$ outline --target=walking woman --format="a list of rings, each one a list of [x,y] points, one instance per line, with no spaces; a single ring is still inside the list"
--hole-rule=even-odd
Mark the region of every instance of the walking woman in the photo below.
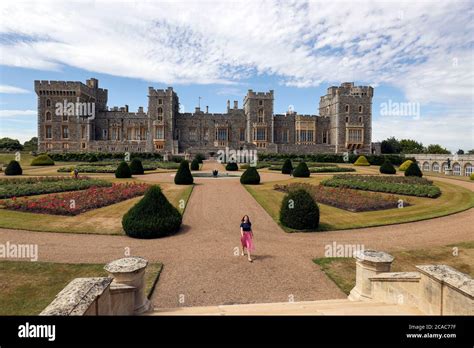
[[[243,257],[245,253],[245,249],[247,249],[247,253],[248,259],[249,262],[253,262],[253,261],[251,257],[251,251],[253,252],[255,248],[254,249],[253,238],[253,233],[250,220],[248,216],[249,215],[244,215],[241,221],[240,227],[241,237],[242,251],[242,255]]]

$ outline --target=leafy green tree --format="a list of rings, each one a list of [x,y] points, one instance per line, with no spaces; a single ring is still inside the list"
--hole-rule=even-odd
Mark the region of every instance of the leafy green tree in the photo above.
[[[36,137],[34,137],[29,140],[24,142],[23,149],[25,151],[37,151],[38,149],[38,138]]]
[[[424,148],[422,143],[414,140],[408,139],[401,139],[400,142],[401,148],[401,152],[406,154],[410,153],[415,154],[419,154],[424,152]]]
[[[14,151],[17,150],[23,150],[23,146],[17,139],[13,139],[6,137],[2,138],[0,138],[0,150]]]
[[[399,141],[394,137],[391,137],[381,142],[381,152],[384,154],[397,154],[401,152],[401,145]]]
[[[451,152],[440,145],[438,144],[431,144],[426,148],[425,152],[429,154],[450,154]]]
[[[464,150],[460,149],[456,152],[456,154],[461,155],[465,154]]]

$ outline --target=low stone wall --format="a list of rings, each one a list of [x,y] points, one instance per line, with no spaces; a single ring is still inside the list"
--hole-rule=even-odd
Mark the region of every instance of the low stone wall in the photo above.
[[[113,261],[105,266],[105,270],[109,273],[110,277],[82,278],[77,278],[71,281],[39,315],[71,316],[104,315],[134,315],[141,314],[150,310],[151,305],[144,292],[145,288],[144,278],[146,267],[148,262],[144,259],[139,257],[128,257]]]
[[[371,301],[412,306],[429,315],[474,315],[474,281],[471,277],[445,265],[430,265],[416,266],[419,272],[389,272],[393,258],[389,254],[372,250],[365,250],[356,254],[356,285],[349,295],[349,300],[360,300]]]

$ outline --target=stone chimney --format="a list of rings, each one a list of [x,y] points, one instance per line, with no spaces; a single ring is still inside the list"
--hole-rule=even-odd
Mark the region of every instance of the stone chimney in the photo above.
[[[206,115],[209,111],[209,108],[210,107],[206,106]]]
[[[227,100],[227,111],[231,110],[230,109],[230,100]]]
[[[238,109],[238,101],[234,100],[234,109]]]

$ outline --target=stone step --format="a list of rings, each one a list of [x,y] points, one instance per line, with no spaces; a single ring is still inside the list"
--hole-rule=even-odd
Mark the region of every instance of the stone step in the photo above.
[[[158,308],[147,314],[151,315],[424,315],[417,308],[403,305],[389,304],[378,302],[350,301],[346,299],[339,300],[306,301],[301,302],[266,303],[231,305],[208,306],[196,307]]]

